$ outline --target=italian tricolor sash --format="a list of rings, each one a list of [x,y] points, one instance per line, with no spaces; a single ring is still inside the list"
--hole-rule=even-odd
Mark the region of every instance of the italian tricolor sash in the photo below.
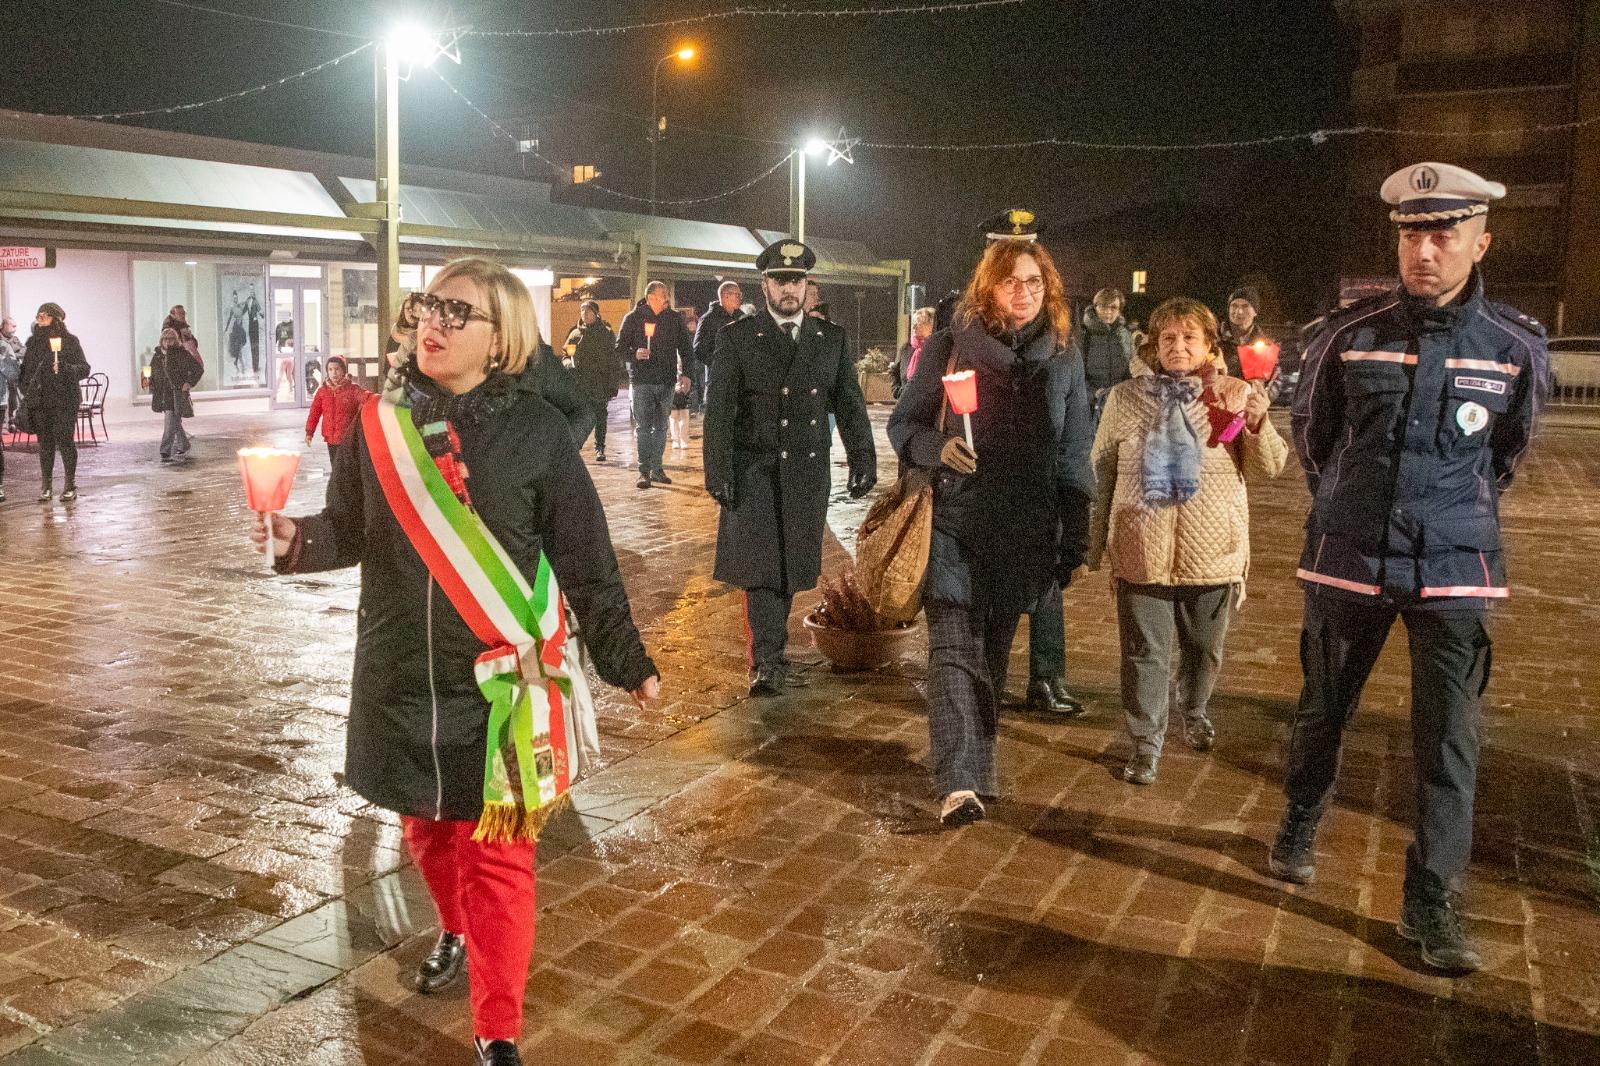
[[[581,643],[569,632],[565,602],[545,555],[541,551],[532,588],[474,509],[461,499],[433,458],[408,409],[387,397],[368,400],[362,411],[363,435],[382,490],[403,531],[448,599],[487,650],[476,659],[475,678],[490,707],[483,793],[484,808],[473,839],[492,841],[532,839],[567,794],[572,782],[599,759],[598,740],[592,701],[585,678]]]

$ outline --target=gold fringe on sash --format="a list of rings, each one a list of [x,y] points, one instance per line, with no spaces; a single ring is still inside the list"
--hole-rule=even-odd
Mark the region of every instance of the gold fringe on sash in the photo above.
[[[472,837],[473,842],[496,843],[507,843],[536,840],[547,822],[561,811],[571,806],[570,792],[564,792],[551,802],[530,811],[513,803],[486,803]]]

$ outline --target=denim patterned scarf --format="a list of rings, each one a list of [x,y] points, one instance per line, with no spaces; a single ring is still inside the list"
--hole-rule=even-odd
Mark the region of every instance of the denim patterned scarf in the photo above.
[[[1201,465],[1201,446],[1197,435],[1183,408],[1199,396],[1199,382],[1193,377],[1174,377],[1165,373],[1157,373],[1140,379],[1144,391],[1157,403],[1157,410],[1145,435],[1141,469],[1141,493],[1145,502],[1152,505],[1180,504],[1190,499],[1198,490]]]

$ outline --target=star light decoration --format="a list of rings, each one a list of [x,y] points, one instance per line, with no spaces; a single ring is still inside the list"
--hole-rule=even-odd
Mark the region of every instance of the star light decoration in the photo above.
[[[853,150],[862,140],[858,137],[854,138],[848,137],[845,128],[841,127],[836,138],[830,141],[821,141],[828,154],[826,165],[831,167],[837,160],[853,165]]]

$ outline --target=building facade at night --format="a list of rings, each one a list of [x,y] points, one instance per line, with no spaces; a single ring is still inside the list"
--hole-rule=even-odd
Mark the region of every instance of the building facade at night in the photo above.
[[[1492,208],[1490,226],[1494,239],[1486,273],[1491,295],[1543,320],[1553,333],[1593,333],[1600,327],[1600,163],[1600,120],[1578,129],[1535,129],[1600,119],[1600,3],[1595,0],[1522,0],[1514,4],[1459,5],[1429,0],[1339,0],[1339,10],[1359,39],[1359,62],[1351,88],[1353,122],[1396,130],[1425,130],[1447,137],[1363,136],[1349,158],[1345,234],[1339,265],[1343,279],[1380,276],[1394,272],[1394,246],[1376,190],[1389,173],[1411,162],[1432,158],[1461,165],[1508,186],[1508,196]]]
[[[182,303],[199,342],[205,373],[194,391],[197,414],[243,412],[307,405],[330,355],[345,356],[355,377],[373,387],[381,377],[385,323],[378,322],[377,277],[371,160],[109,124],[0,114],[0,245],[20,253],[2,261],[32,269],[0,269],[0,304],[26,334],[37,306],[47,301],[61,303],[95,370],[107,374],[106,410],[112,419],[156,418],[149,409],[148,366],[168,309]],[[754,259],[772,235],[744,227],[551,203],[547,183],[406,165],[401,193],[401,290],[420,289],[447,260],[472,253],[504,261],[529,285],[544,334],[562,336],[575,317],[578,288],[605,282],[608,290],[638,294],[647,278],[672,283],[727,278],[755,282]],[[823,282],[903,290],[910,264],[880,261],[859,242],[812,238]]]

